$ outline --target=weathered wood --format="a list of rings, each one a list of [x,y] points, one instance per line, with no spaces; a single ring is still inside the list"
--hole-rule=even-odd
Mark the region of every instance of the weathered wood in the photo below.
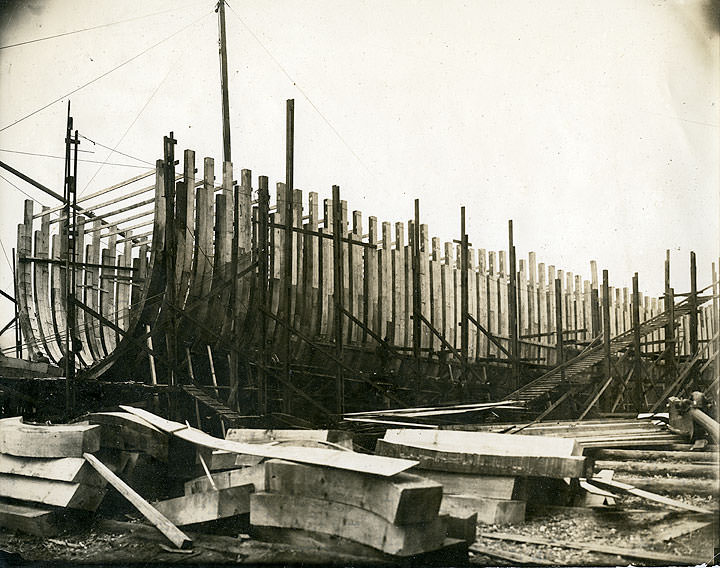
[[[462,473],[478,473],[486,475],[513,475],[551,477],[555,478],[582,477],[586,459],[576,456],[561,457],[553,456],[528,456],[472,453],[454,450],[450,447],[429,444],[423,445],[405,445],[385,440],[377,440],[376,455],[415,460],[419,461],[419,468]]]
[[[352,450],[352,433],[339,430],[314,430],[292,429],[227,429],[226,438],[228,440],[249,443],[266,443],[278,441],[297,441],[306,440],[327,441]]]
[[[571,438],[561,438],[519,435],[515,434],[511,435],[485,432],[468,432],[456,430],[440,430],[434,431],[406,429],[393,429],[386,431],[384,439],[392,442],[412,445],[416,444],[431,444],[466,451],[471,453],[475,452],[502,455],[541,456],[569,456],[581,454],[581,448]]]
[[[592,478],[588,478],[587,481],[596,486],[614,493],[629,494],[662,504],[667,506],[684,510],[707,514],[712,514],[712,511],[663,496],[638,488],[632,485],[615,480]],[[686,480],[681,483],[687,487],[687,482]],[[717,481],[714,488],[717,492]]]
[[[96,452],[100,447],[100,430],[99,426],[65,424],[48,426],[14,423],[4,423],[0,431],[0,452],[16,456],[45,458],[66,457],[82,457],[85,452]]]
[[[61,507],[93,511],[97,508],[105,494],[106,489],[99,485],[90,485],[25,476],[4,474],[0,474],[0,497],[17,499]]]
[[[592,456],[597,459],[612,460],[654,460],[685,461],[693,463],[718,463],[719,459],[719,452],[685,451],[643,450],[601,449],[593,451]]]
[[[97,424],[103,427],[101,435],[101,444],[105,446],[112,444],[112,447],[129,450],[138,450],[164,462],[168,461],[168,439],[167,435],[138,417],[126,412],[104,412],[90,414],[87,419],[90,424]]]
[[[124,497],[148,520],[159,530],[178,548],[184,549],[192,547],[192,540],[153,507],[94,456],[90,454],[85,454],[84,457],[98,472],[105,479]]]
[[[524,494],[524,484],[522,478],[506,476],[477,475],[427,470],[419,470],[417,473],[442,485],[444,495],[471,495],[477,497],[490,497],[498,499],[520,499]]]
[[[19,457],[8,454],[0,454],[0,473],[24,476],[43,479],[103,486],[104,482],[83,458],[68,457],[64,458],[29,458]]]
[[[708,477],[717,478],[719,471],[717,464],[710,465],[681,463],[673,462],[652,462],[614,461],[602,460],[595,462],[595,468],[600,469],[611,469],[615,471],[657,475],[671,475],[681,477]]]
[[[624,548],[613,545],[604,545],[590,542],[584,543],[578,542],[558,541],[528,536],[503,533],[489,533],[481,532],[478,537],[512,541],[556,547],[569,548],[621,556],[665,563],[669,566],[703,564],[709,559],[699,557],[679,556],[634,548]]]
[[[34,535],[44,537],[50,537],[55,536],[65,529],[62,523],[58,523],[60,515],[59,511],[38,508],[10,503],[0,501],[0,527],[13,531],[15,530]]]
[[[175,525],[181,526],[212,521],[249,513],[250,509],[250,494],[254,492],[254,484],[244,484],[205,492],[195,493],[172,499],[153,503],[153,507]]]
[[[277,460],[266,461],[266,488],[268,492],[281,494],[314,497],[328,501],[347,504],[370,511],[392,523],[399,525],[433,521],[437,517],[443,490],[440,484],[422,477],[403,473],[387,478],[354,472],[340,471]]]
[[[265,464],[260,464],[251,466],[210,474],[216,490],[243,485],[252,484],[256,493],[265,491]],[[207,475],[204,475],[195,479],[185,482],[184,487],[185,495],[210,491],[213,487]]]
[[[501,499],[489,497],[482,497],[474,495],[444,495],[440,509],[440,514],[460,515],[477,514],[477,523],[482,524],[500,525],[507,524],[517,524],[525,522],[526,502],[522,500]]]
[[[179,423],[166,420],[141,409],[121,405],[122,409],[137,415],[160,429],[193,443],[201,446],[243,454],[247,454],[270,458],[276,458],[355,471],[361,471],[378,475],[391,476],[413,467],[418,463],[411,460],[402,460],[388,459],[348,451],[330,450],[315,448],[273,447],[257,444],[249,444],[215,438],[203,432]]]
[[[260,493],[251,495],[250,521],[253,526],[303,529],[336,536],[366,545],[391,555],[408,556],[434,550],[441,547],[444,540],[444,527],[439,518],[432,522],[399,526],[391,523],[379,516],[367,510],[341,503],[332,502],[306,497],[267,493]]]

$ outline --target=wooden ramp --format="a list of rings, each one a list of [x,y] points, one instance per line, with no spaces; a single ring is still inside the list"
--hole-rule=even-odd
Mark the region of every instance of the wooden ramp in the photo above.
[[[506,400],[512,400],[524,403],[528,406],[565,384],[567,384],[567,380],[586,371],[604,359],[605,354],[602,342],[594,347],[585,350],[572,359],[556,367],[505,397]],[[663,329],[670,321],[670,312],[669,310],[639,324],[639,332],[641,337],[649,335]],[[633,345],[634,331],[631,329],[611,339],[610,344],[610,351],[613,356]],[[674,306],[673,314],[675,320],[689,314],[692,310],[692,303],[687,299]],[[712,298],[708,296],[697,298],[697,304],[699,305]]]

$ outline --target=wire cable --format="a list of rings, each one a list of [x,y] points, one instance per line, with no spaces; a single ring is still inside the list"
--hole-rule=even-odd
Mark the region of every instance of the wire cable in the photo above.
[[[19,118],[7,125],[0,128],[1,132],[44,110],[50,106],[64,99],[97,81],[107,76],[135,60],[154,48],[173,38],[196,24],[204,18],[214,12],[209,12],[178,30],[169,36],[144,49],[139,53],[89,81],[57,98],[37,109]]]
[[[175,7],[162,11],[117,21],[111,22],[90,27],[52,35],[7,45],[0,46],[0,50],[11,48],[34,43],[48,40],[83,32],[99,29],[151,17],[164,14],[170,12],[178,11],[193,5],[193,3],[189,3],[184,6]]]
[[[94,145],[96,145],[135,160],[149,165],[153,167],[156,165],[145,160],[119,151],[101,143],[91,139],[89,137],[79,134],[79,137],[86,140]]]
[[[42,206],[46,206],[45,205],[35,198],[27,193],[18,186],[9,180],[1,174],[0,173],[0,178],[19,191],[24,195],[30,199],[38,203]]]
[[[60,156],[47,154],[13,150],[5,149],[0,149],[0,152],[5,152],[24,155],[66,160],[66,156]],[[99,163],[105,165],[120,166],[134,168],[147,169],[146,166],[133,165],[133,164],[114,163],[103,162],[99,160],[80,159],[79,157],[78,162],[95,163]]]

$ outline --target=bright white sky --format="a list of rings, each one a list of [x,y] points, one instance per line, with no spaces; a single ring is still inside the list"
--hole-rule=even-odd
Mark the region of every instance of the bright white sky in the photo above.
[[[591,258],[610,271],[611,285],[630,286],[633,272],[639,271],[641,291],[654,295],[662,293],[665,250],[670,248],[675,291],[688,291],[689,250],[697,251],[700,287],[710,284],[710,263],[719,256],[719,143],[720,42],[701,2],[577,1],[289,1],[228,0],[227,16],[233,158],[236,168],[249,168],[275,182],[284,180],[284,111],[286,98],[296,98],[296,187],[330,197],[331,184],[339,184],[349,207],[391,222],[412,218],[413,198],[421,198],[421,218],[442,241],[459,238],[459,206],[466,205],[472,245],[494,251],[507,247],[507,220],[513,218],[519,259],[535,250],[539,261],[589,278]],[[170,1],[30,0],[12,3],[0,13],[0,47],[108,23],[102,28],[0,50],[0,158],[62,194],[63,160],[10,153],[6,150],[63,156],[67,94],[162,41],[157,46],[70,96],[77,129],[91,139],[152,164],[162,153],[162,135],[174,130],[180,152],[187,147],[220,161],[222,150],[217,25],[213,0]],[[25,196],[1,178],[0,238],[9,257]],[[88,193],[137,174],[143,169],[81,162],[78,187]],[[84,141],[80,158],[144,166],[139,162]],[[55,205],[51,199],[2,170],[0,174],[44,204]],[[12,291],[11,272],[0,256],[0,288]],[[12,316],[10,303],[0,298],[0,326]],[[13,123],[57,99],[61,99],[28,118]]]

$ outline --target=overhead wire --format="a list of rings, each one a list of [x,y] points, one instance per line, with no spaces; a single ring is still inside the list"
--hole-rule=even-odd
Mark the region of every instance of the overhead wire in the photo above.
[[[52,105],[64,99],[86,87],[109,75],[115,71],[125,66],[143,55],[158,46],[173,38],[196,24],[201,20],[213,12],[203,14],[200,18],[195,20],[163,39],[145,48],[139,53],[115,66],[109,70],[77,87],[37,109],[0,128],[1,132],[31,117]]]
[[[60,156],[41,153],[4,149],[0,149],[0,152],[4,152],[25,155],[65,160],[66,156]],[[95,163],[99,163],[105,165],[134,168],[147,169],[145,166],[110,162],[103,162],[99,160],[82,159],[78,157],[78,162]]]
[[[1,174],[0,175],[0,179],[4,180],[7,183],[12,186],[19,191],[24,195],[30,199],[31,199],[37,202],[42,206],[46,206],[34,197],[30,195],[18,186],[9,180]]]
[[[314,102],[310,98],[306,92],[300,87],[296,81],[274,55],[270,51],[242,18],[226,0],[225,3],[245,28],[278,67],[286,77],[307,101],[338,138],[367,172],[374,178],[376,177],[372,170],[368,167],[335,127]]]
[[[88,137],[82,134],[78,134],[80,138],[84,139],[93,144],[109,150],[112,150],[113,152],[149,165],[154,167],[153,163],[148,161],[120,151],[112,148]]]
[[[169,9],[122,20],[115,21],[90,27],[33,39],[6,45],[0,46],[0,50],[16,47],[48,40],[66,36],[93,30],[104,28],[120,24],[147,18],[171,12],[176,12],[185,8],[190,7],[195,3],[191,2],[183,6],[175,6]]]

